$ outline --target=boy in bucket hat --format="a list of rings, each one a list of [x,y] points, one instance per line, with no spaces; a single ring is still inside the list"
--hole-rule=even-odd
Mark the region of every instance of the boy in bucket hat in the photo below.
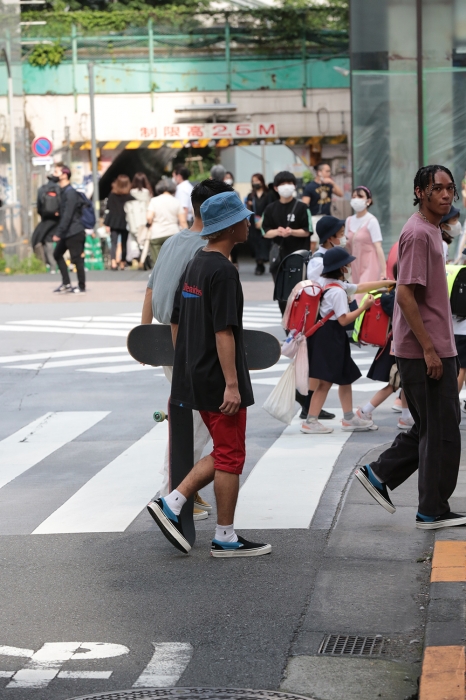
[[[235,557],[257,556],[270,553],[271,545],[250,542],[235,533],[233,522],[239,487],[239,479],[245,459],[246,410],[254,401],[244,348],[242,323],[243,295],[238,272],[228,258],[235,244],[247,240],[250,212],[233,191],[209,197],[201,206],[203,228],[199,235],[208,243],[191,261],[183,274],[176,294],[171,322],[175,350],[171,402],[176,405],[198,410],[213,439],[214,448],[211,454],[199,460],[181,484],[167,496],[149,503],[148,510],[169,541],[186,554],[191,549],[184,536],[179,517],[181,509],[188,498],[213,480],[217,506],[217,526],[211,549],[213,557]]]

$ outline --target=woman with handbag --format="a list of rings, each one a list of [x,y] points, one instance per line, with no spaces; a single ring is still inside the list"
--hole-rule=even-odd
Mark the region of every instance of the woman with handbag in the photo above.
[[[246,199],[246,207],[253,212],[250,220],[249,241],[251,245],[256,263],[255,275],[260,276],[266,272],[265,264],[269,259],[271,242],[262,235],[262,219],[266,206],[273,201],[273,199],[269,190],[261,173],[254,173],[251,178],[251,184],[252,190],[248,195]]]

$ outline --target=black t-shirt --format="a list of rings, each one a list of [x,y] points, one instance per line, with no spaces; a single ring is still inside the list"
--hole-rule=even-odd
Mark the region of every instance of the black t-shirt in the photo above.
[[[264,213],[263,224],[263,228],[264,232],[281,227],[295,229],[303,229],[309,232],[309,226],[308,209],[306,205],[294,199],[287,203],[282,203],[278,201],[272,203],[267,206]],[[271,240],[281,246],[281,258],[298,250],[310,250],[310,234],[306,237],[301,237],[293,236],[285,237],[277,236]]]
[[[176,405],[199,410],[218,412],[224,400],[225,382],[217,351],[215,333],[224,330],[231,326],[235,341],[237,378],[242,407],[251,406],[254,400],[244,347],[242,322],[243,306],[243,294],[237,269],[225,256],[218,252],[201,251],[189,262],[181,278],[175,297],[171,322],[179,325],[175,351],[171,397],[171,401]]]
[[[313,216],[318,215],[331,215],[331,200],[333,189],[333,185],[331,184],[318,183],[314,181],[306,186],[302,195],[310,198],[309,208]]]

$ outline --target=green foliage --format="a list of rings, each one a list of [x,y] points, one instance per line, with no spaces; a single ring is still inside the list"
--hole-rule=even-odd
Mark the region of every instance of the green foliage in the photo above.
[[[65,52],[65,50],[58,42],[53,44],[39,44],[35,46],[28,58],[30,64],[37,67],[56,66],[60,64],[63,59]]]
[[[17,255],[11,256],[6,256],[0,255],[0,273],[9,274],[38,274],[47,272],[47,269],[44,263],[32,254],[27,257],[20,260]]]
[[[302,178],[304,186],[305,185],[314,180],[314,177],[313,173],[309,170],[304,170]]]

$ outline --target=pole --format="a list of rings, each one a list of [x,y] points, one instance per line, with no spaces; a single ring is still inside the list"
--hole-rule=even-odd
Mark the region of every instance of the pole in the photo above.
[[[417,46],[417,114],[418,136],[418,167],[421,168],[424,164],[424,127],[423,82],[423,35],[422,12],[422,0],[416,0],[416,24]]]
[[[231,67],[230,44],[230,30],[229,17],[227,12],[225,15],[225,57],[227,72],[226,97],[227,104],[231,102]]]
[[[265,143],[261,141],[261,157],[262,173],[265,180],[267,182],[266,164]]]
[[[307,107],[307,71],[306,48],[306,28],[305,26],[306,18],[304,14],[303,19],[303,27],[301,47],[302,63],[303,76],[302,91],[302,106],[303,108]]]
[[[72,73],[73,87],[74,107],[74,111],[76,114],[78,110],[77,101],[77,62],[77,34],[76,25],[72,24],[71,32],[72,44]]]
[[[96,140],[95,117],[95,104],[94,81],[94,65],[91,61],[88,65],[89,88],[90,108],[91,138],[91,159],[92,169],[93,191],[93,204],[97,220],[99,212],[99,195],[98,188],[97,165],[97,151]]]
[[[154,54],[153,31],[153,20],[149,18],[148,23],[148,39],[149,61],[149,83],[151,103],[151,111],[154,112],[154,104],[153,81],[153,60]]]
[[[9,36],[7,38],[7,49],[3,48],[2,51],[6,65],[8,77],[8,103],[9,115],[10,137],[10,151],[11,173],[11,181],[12,201],[13,205],[17,203],[17,181],[16,158],[15,135],[13,100],[13,79],[10,60],[11,56],[11,46]]]

